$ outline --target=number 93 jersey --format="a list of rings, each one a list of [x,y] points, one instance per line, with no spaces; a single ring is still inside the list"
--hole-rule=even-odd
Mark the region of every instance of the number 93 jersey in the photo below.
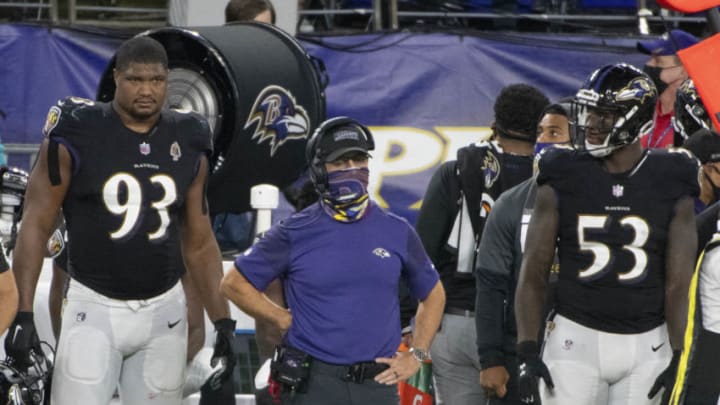
[[[570,149],[553,148],[542,155],[539,164],[538,184],[549,184],[556,192],[559,207],[558,252],[560,267],[556,295],[556,309],[558,313],[585,326],[611,333],[642,333],[660,325],[664,320],[665,252],[670,224],[677,201],[684,196],[694,197],[699,194],[698,161],[684,149],[668,150],[646,150],[637,164],[629,172],[612,174],[605,171],[601,160],[584,153]]]
[[[158,295],[172,287],[185,271],[180,248],[178,218],[184,208],[186,193],[197,174],[200,158],[211,153],[211,138],[207,122],[195,114],[164,109],[158,122],[148,133],[139,134],[126,127],[109,103],[98,103],[73,97],[62,100],[51,108],[43,131],[50,139],[65,146],[72,157],[72,176],[63,206],[68,235],[68,271],[72,277],[101,294],[118,299],[143,299]]]

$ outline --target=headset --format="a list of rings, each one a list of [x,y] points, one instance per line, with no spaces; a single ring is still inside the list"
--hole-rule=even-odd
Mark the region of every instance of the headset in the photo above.
[[[328,187],[328,175],[325,167],[325,163],[320,157],[321,150],[320,146],[325,135],[335,129],[344,126],[352,126],[358,128],[365,138],[368,146],[368,150],[374,150],[375,146],[374,139],[369,129],[354,119],[345,116],[341,116],[326,120],[315,130],[306,145],[306,160],[308,167],[309,176],[319,194],[324,194]]]

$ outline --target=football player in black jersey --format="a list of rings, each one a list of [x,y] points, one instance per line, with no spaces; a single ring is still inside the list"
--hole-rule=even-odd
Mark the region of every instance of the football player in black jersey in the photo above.
[[[187,309],[180,279],[187,267],[217,332],[213,361],[225,365],[224,378],[229,377],[235,362],[231,346],[234,330],[227,303],[217,292],[223,274],[220,253],[211,231],[204,191],[208,173],[208,156],[211,152],[211,138],[207,122],[196,114],[163,109],[167,87],[168,64],[166,52],[158,42],[143,35],[127,41],[117,50],[114,77],[116,85],[115,98],[110,104],[70,97],[51,108],[44,128],[45,138],[29,181],[23,222],[13,257],[19,292],[19,311],[5,342],[6,352],[21,364],[31,351],[39,350],[32,312],[33,298],[48,238],[61,207],[68,231],[68,272],[71,278],[64,309],[52,388],[52,404],[107,404],[118,386],[124,404],[181,404],[187,341]]]
[[[595,70],[577,93],[573,103],[573,138],[576,148],[550,150],[540,159],[537,197],[527,236],[525,252],[515,302],[518,329],[519,385],[523,402],[568,405],[585,404],[640,405],[661,403],[660,391],[664,388],[663,398],[669,395],[682,345],[682,336],[686,316],[688,287],[693,267],[696,244],[692,198],[698,195],[698,162],[685,150],[643,150],[637,138],[651,123],[658,92],[648,76],[628,64],[613,64]],[[560,261],[555,303],[555,317],[547,323],[545,344],[541,356],[537,341],[548,278],[556,248]]]

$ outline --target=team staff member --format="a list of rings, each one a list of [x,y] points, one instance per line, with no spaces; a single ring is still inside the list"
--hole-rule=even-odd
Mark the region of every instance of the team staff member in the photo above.
[[[720,285],[720,233],[716,232],[704,248],[698,260],[698,266],[690,286],[688,321],[684,337],[686,347],[680,359],[674,387],[669,405],[716,405],[720,399],[720,366],[717,361],[717,350],[720,344]],[[719,220],[716,209],[714,210],[716,229]]]
[[[678,56],[677,51],[687,48],[697,43],[699,39],[684,31],[675,29],[658,39],[637,41],[637,49],[641,52],[651,56],[643,67],[643,71],[651,78],[656,87],[659,96],[654,110],[652,131],[641,138],[642,146],[646,148],[664,148],[672,146],[680,146],[684,140],[680,137],[676,136],[671,122],[675,109],[676,93],[682,82],[688,78],[688,74]]]
[[[671,389],[680,352],[687,308],[687,293],[695,255],[696,238],[694,226],[693,197],[698,194],[698,163],[688,151],[643,150],[638,140],[641,130],[651,120],[657,92],[649,77],[629,64],[606,65],[592,73],[577,93],[573,103],[574,141],[578,149],[553,148],[542,154],[539,164],[537,195],[528,231],[519,281],[515,296],[515,308],[518,330],[519,387],[522,402],[547,405],[594,404],[627,405],[660,404],[658,393],[664,386],[664,404]],[[554,300],[556,315],[548,324],[541,361],[537,339],[542,323],[542,309],[557,245],[559,271]],[[538,393],[538,376],[545,382]]]
[[[525,235],[532,210],[536,188],[535,178],[533,177],[503,193],[496,202],[488,218],[479,247],[476,274],[477,295],[476,302],[476,316],[478,351],[481,368],[480,377],[480,384],[488,395],[488,404],[520,404],[517,388],[517,360],[515,350],[517,336],[513,305],[515,284],[519,274]],[[567,109],[558,104],[551,104],[544,111],[538,123],[538,136],[535,149],[536,160],[544,148],[558,144],[567,144],[570,140]]]
[[[312,357],[306,392],[290,393],[283,403],[320,405],[355,404],[395,405],[399,403],[396,383],[413,375],[427,356],[427,351],[438,327],[444,304],[444,291],[437,274],[412,227],[404,220],[385,211],[370,200],[367,192],[369,151],[374,145],[370,131],[353,119],[338,117],[324,122],[315,132],[308,144],[306,155],[312,180],[321,196],[321,200],[272,228],[265,237],[235,260],[236,271],[228,272],[221,286],[222,292],[252,317],[270,320],[287,332],[283,343]],[[400,277],[406,278],[412,294],[420,300],[417,315],[413,352],[395,353],[401,339],[398,294]],[[289,311],[266,300],[260,292],[275,278],[283,279]]]
[[[0,252],[0,335],[4,334],[10,324],[15,317],[18,304],[18,293],[13,273],[9,266],[5,257],[4,252]]]
[[[223,361],[228,378],[235,362],[230,343],[234,330],[227,303],[217,292],[222,275],[221,257],[210,226],[204,194],[211,143],[208,124],[197,115],[161,109],[166,98],[168,66],[164,48],[150,37],[137,37],[123,43],[117,52],[114,76],[116,87],[113,103],[99,103],[70,97],[51,108],[44,130],[47,138],[42,144],[38,160],[29,181],[14,263],[20,295],[19,311],[5,342],[7,354],[24,363],[30,350],[39,348],[31,310],[46,244],[62,206],[68,230],[68,271],[71,277],[55,361],[52,389],[52,404],[108,404],[118,384],[122,401],[134,404],[181,404],[187,341],[187,312],[180,279],[187,265],[218,333],[213,361]]]
[[[720,165],[720,135],[716,132],[704,128],[695,132],[684,142],[683,147],[691,152],[701,163],[701,172],[700,185],[701,191],[699,197],[695,199],[695,211],[697,215],[706,208],[720,199]],[[704,239],[702,248],[709,239]]]
[[[493,141],[473,144],[458,150],[457,160],[446,162],[436,171],[429,183],[416,224],[417,231],[427,252],[438,270],[447,294],[447,303],[441,329],[438,333],[431,349],[433,357],[433,375],[438,405],[460,405],[484,403],[485,399],[483,390],[478,383],[480,368],[477,355],[475,316],[474,312],[476,296],[475,281],[473,274],[477,242],[480,238],[484,222],[490,208],[500,193],[518,184],[532,175],[532,157],[536,134],[537,119],[549,102],[546,96],[534,87],[522,83],[504,87],[494,102]]]

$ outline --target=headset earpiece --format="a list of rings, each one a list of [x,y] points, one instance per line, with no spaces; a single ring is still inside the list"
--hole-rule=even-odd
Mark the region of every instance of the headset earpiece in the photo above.
[[[306,161],[308,166],[309,176],[319,194],[324,194],[328,187],[327,171],[325,167],[325,163],[319,156],[322,151],[320,149],[321,142],[325,135],[333,129],[346,125],[350,125],[359,128],[361,132],[366,139],[368,146],[368,150],[374,150],[374,139],[369,129],[352,118],[342,116],[329,119],[320,124],[306,144]]]

